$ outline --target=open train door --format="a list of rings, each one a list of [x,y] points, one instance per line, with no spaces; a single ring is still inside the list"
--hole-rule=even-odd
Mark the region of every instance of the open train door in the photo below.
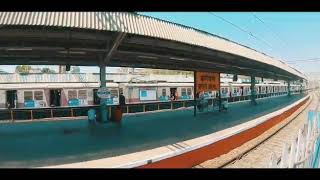
[[[177,100],[176,94],[177,92],[177,88],[170,88],[170,98],[173,97],[174,97],[174,100]]]
[[[50,106],[52,107],[61,106],[61,89],[50,89]]]
[[[9,108],[17,108],[17,90],[10,90],[6,91],[6,107]]]

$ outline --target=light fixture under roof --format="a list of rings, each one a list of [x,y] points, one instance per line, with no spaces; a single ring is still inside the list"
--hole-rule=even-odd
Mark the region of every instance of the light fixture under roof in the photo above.
[[[138,56],[139,58],[152,59],[159,59],[157,57],[147,56]]]
[[[34,60],[32,61],[27,61],[30,63],[48,63],[49,61],[40,60],[38,61]]]
[[[7,51],[31,51],[34,49],[30,48],[6,48]]]
[[[58,51],[58,53],[65,54],[86,54],[86,52],[82,51]]]
[[[178,60],[182,61],[186,60],[183,58],[171,57],[169,58],[173,60]]]

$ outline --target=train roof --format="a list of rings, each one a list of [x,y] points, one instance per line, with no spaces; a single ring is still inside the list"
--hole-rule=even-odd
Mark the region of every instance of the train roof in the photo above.
[[[221,86],[231,86],[229,85],[236,86],[251,86],[251,84],[249,83],[221,83]],[[255,86],[286,86],[286,84],[266,84],[258,83],[260,84],[255,84]]]
[[[193,86],[193,83],[169,83],[165,82],[167,83],[151,83],[153,84],[149,83],[121,83],[121,84],[131,87],[153,87],[151,86],[164,87],[171,86],[176,87],[191,86]]]
[[[62,88],[99,88],[100,84],[101,83],[26,83],[24,84],[2,84],[1,88],[0,89],[4,90],[11,89],[38,89]],[[107,83],[106,86],[111,88],[115,88],[119,86],[118,85],[117,83]]]

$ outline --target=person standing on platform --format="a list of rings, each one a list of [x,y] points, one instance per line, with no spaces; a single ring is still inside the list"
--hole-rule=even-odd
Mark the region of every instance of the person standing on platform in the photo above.
[[[178,93],[179,92],[175,91],[174,96],[174,100],[178,100]]]
[[[171,93],[170,99],[172,100],[170,101],[174,101],[175,99],[174,93]]]
[[[125,98],[125,97],[122,92],[119,97],[119,103],[121,107],[126,105]]]
[[[119,98],[119,106],[117,106],[115,112],[113,120],[121,126],[122,112],[122,108],[126,105],[125,98],[125,97],[121,91]]]

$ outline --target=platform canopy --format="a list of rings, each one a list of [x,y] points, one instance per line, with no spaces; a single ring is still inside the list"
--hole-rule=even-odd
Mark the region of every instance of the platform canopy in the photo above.
[[[252,75],[260,77],[289,80],[297,80],[306,79],[305,75],[281,61],[250,48],[212,34],[189,27],[134,13],[116,12],[0,12],[0,64],[5,65],[25,64],[44,65],[78,65],[91,66],[104,65],[109,66],[132,67],[207,71],[244,75]]]

